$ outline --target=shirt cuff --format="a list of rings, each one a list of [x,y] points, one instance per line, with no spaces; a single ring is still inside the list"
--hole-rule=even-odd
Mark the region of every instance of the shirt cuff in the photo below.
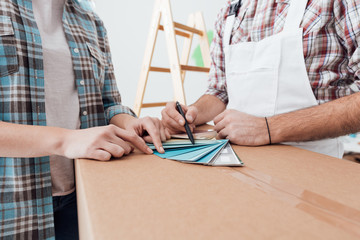
[[[121,105],[113,105],[115,106],[108,107],[106,110],[106,115],[107,123],[109,124],[111,119],[116,115],[121,114],[127,114],[132,116],[136,118],[137,118],[136,114],[128,107]]]
[[[211,95],[217,97],[219,99],[226,105],[228,104],[228,96],[226,91],[221,91],[216,89],[210,88],[205,92],[205,95]]]

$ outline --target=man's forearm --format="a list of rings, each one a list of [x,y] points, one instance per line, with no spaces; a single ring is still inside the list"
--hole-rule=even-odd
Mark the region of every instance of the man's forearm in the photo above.
[[[215,117],[226,109],[226,105],[218,98],[214,96],[210,95],[203,95],[198,101],[193,104],[192,105],[196,107],[198,110],[198,114],[196,119],[195,122],[196,125],[200,125],[208,122],[213,120],[214,118]]]
[[[322,105],[275,116],[268,119],[270,127],[272,142],[276,143],[292,141],[306,141],[317,140],[327,138],[332,138],[360,131],[360,93],[357,93],[350,96],[344,97]]]
[[[65,140],[66,135],[69,130],[54,127],[32,126],[15,124],[3,122],[0,121],[0,157],[37,157],[53,155],[62,155],[63,149],[63,144]]]

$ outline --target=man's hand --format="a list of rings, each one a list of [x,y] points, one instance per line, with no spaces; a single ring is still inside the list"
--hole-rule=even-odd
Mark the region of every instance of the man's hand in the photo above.
[[[235,110],[226,110],[217,116],[214,120],[215,126],[215,130],[217,131],[220,138],[228,139],[234,144],[248,146],[256,146],[269,144],[269,139],[268,132],[265,119],[246,114]]]
[[[166,106],[162,111],[162,122],[166,128],[170,131],[171,134],[183,132],[186,132],[184,125],[185,125],[185,121],[181,114],[177,111],[175,102],[169,102]],[[187,121],[188,121],[191,130],[192,132],[195,128],[195,121],[198,115],[198,109],[194,106],[187,106],[181,105],[181,106],[183,110]]]
[[[128,143],[131,143],[145,153],[151,154],[152,150],[147,146],[144,140],[135,133],[120,128],[113,125],[92,128],[81,130],[67,130],[65,134],[65,138],[62,145],[62,155],[70,159],[83,158],[88,158],[103,161],[111,160],[111,157],[119,158],[132,152],[134,148]]]
[[[166,139],[170,139],[170,134],[167,129],[165,129],[161,122],[158,118],[146,117],[138,119],[134,119],[127,124],[125,128],[127,130],[134,133],[139,136],[144,138],[145,141],[150,142],[154,144],[158,152],[163,153],[164,153],[164,150],[162,146],[162,142],[168,140]]]

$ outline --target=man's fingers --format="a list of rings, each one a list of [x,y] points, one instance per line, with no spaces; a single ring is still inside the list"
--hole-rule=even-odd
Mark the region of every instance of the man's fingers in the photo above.
[[[218,122],[217,122],[214,127],[214,130],[219,133],[219,132],[225,128],[226,128],[225,120],[224,122],[223,120]]]
[[[195,121],[196,117],[197,119],[198,111],[196,107],[191,106],[189,107],[188,108],[186,112],[186,118],[189,124],[191,124]]]
[[[177,122],[173,119],[168,118],[166,122],[163,118],[163,121],[164,125],[170,130],[175,133],[181,132],[185,132],[185,130],[184,126],[182,126]]]
[[[218,133],[218,137],[221,139],[227,139],[228,137],[228,133],[226,129],[224,129],[219,132]]]
[[[226,111],[223,112],[217,116],[215,117],[213,121],[214,121],[214,124],[216,124],[221,121],[222,121],[226,114]]]
[[[124,140],[129,142],[131,143],[141,151],[148,154],[152,154],[153,152],[146,144],[144,140],[136,134],[133,132],[127,131],[120,128],[116,128],[116,132],[115,130],[116,135]]]
[[[177,111],[176,106],[177,105],[173,102],[169,102],[171,103],[167,103],[166,108],[162,111],[164,111],[164,115],[166,115],[171,119],[172,119],[176,122],[181,126],[184,126],[185,122],[185,121],[181,114]],[[186,106],[182,106],[183,110],[186,112],[187,109]],[[166,120],[167,122],[167,119]]]
[[[189,125],[191,132],[195,132],[194,131],[196,127],[194,124],[189,124]]]

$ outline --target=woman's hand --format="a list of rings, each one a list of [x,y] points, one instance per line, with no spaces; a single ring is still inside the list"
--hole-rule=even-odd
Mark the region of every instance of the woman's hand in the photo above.
[[[94,160],[106,161],[111,159],[111,157],[119,158],[130,153],[135,149],[128,143],[131,143],[145,153],[151,154],[152,150],[147,146],[144,140],[133,131],[128,131],[120,128],[114,125],[107,125],[109,126],[98,127],[81,130],[67,130],[64,135],[65,136],[61,147],[62,151],[62,155],[70,159],[83,158],[96,159]]]
[[[161,122],[158,118],[148,117],[138,119],[134,119],[128,123],[125,127],[125,129],[136,134],[137,135],[141,137],[143,137],[146,142],[150,142],[154,144],[158,152],[163,153],[164,153],[164,150],[162,146],[162,142],[168,140],[166,139],[170,139],[170,134],[167,129],[163,126]]]

